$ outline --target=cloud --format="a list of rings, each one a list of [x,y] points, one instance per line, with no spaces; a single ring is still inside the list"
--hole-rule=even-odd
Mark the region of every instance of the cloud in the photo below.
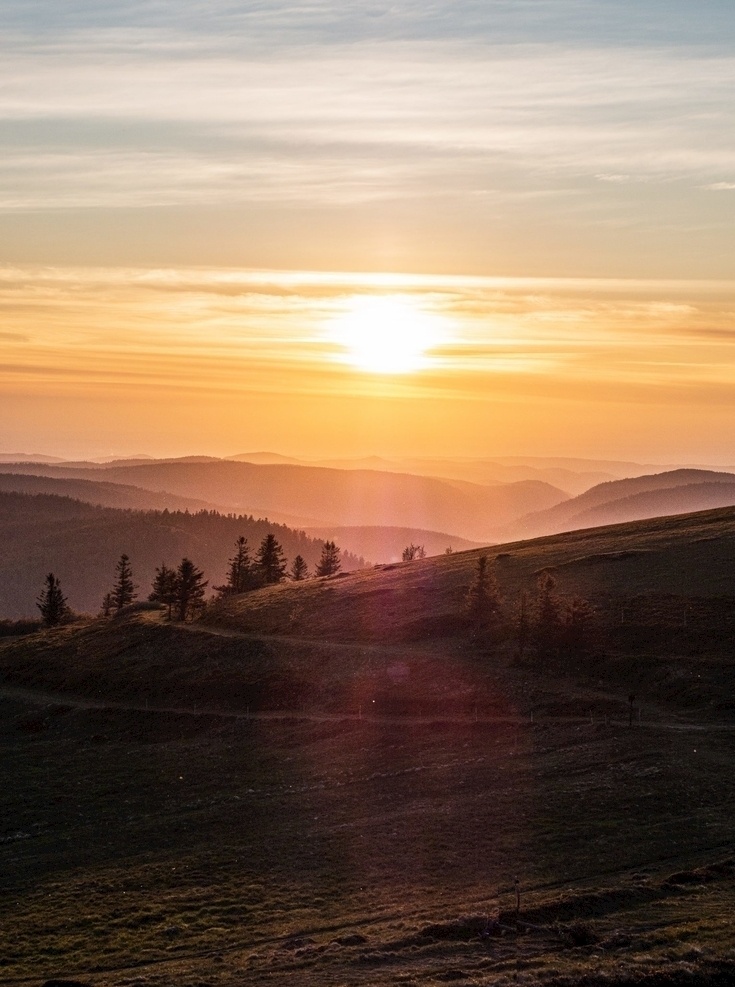
[[[584,175],[609,184],[684,178],[704,183],[709,174],[735,166],[735,129],[730,95],[735,84],[735,57],[660,51],[565,48],[549,45],[487,45],[447,42],[316,46],[241,58],[216,50],[217,39],[195,46],[173,43],[170,51],[136,45],[124,34],[106,51],[73,38],[26,52],[9,52],[0,69],[0,209],[110,207],[283,200],[343,204],[395,198],[519,196],[581,193]]]
[[[103,4],[96,0],[4,0],[2,25],[7,33],[54,39],[86,29],[95,34],[134,27],[146,35],[169,38],[173,35],[198,38],[213,34],[238,45],[248,38],[254,46],[380,40],[480,39],[497,43],[520,43],[530,38],[579,43],[595,39],[612,44],[655,45],[681,44],[686,45],[719,44],[726,47],[734,36],[730,0],[708,0],[706,17],[692,18],[690,0],[667,0],[665,18],[661,15],[660,0],[430,0],[339,0],[237,0],[126,0]]]
[[[707,190],[716,191],[735,190],[735,182],[726,182],[719,182],[711,183],[701,187]]]

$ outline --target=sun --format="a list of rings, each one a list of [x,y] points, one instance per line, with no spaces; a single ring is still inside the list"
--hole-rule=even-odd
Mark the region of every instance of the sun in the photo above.
[[[345,361],[363,372],[382,374],[405,374],[415,372],[428,365],[428,351],[440,343],[444,335],[439,317],[420,308],[409,298],[394,296],[365,296],[355,296],[345,310],[335,317],[331,325],[332,337],[346,351]]]

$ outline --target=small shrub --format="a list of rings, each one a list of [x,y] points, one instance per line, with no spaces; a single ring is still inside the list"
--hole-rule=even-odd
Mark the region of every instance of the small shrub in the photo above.
[[[579,922],[562,925],[557,924],[556,932],[560,939],[568,946],[576,947],[593,945],[599,942],[599,937],[589,923]]]

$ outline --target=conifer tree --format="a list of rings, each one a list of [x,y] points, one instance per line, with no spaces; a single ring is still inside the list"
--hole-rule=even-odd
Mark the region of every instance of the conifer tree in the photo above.
[[[320,560],[316,568],[315,572],[317,576],[329,576],[338,572],[341,568],[340,550],[336,545],[334,541],[326,541],[323,546]]]
[[[177,574],[175,570],[169,568],[163,563],[156,571],[152,586],[152,591],[148,599],[153,602],[158,602],[168,607],[168,619],[171,620],[172,616],[173,607],[177,600]]]
[[[574,596],[567,601],[562,614],[562,628],[561,635],[564,649],[573,655],[577,656],[590,650],[593,643],[593,629],[595,613],[591,605],[586,599]]]
[[[252,563],[249,553],[247,539],[241,535],[236,542],[236,553],[228,562],[227,582],[223,585],[214,587],[215,591],[221,596],[243,593],[252,588],[254,583],[252,568]]]
[[[205,589],[208,583],[204,578],[204,573],[196,567],[192,561],[187,558],[183,558],[176,572],[176,595],[175,602],[178,619],[184,622],[203,608]]]
[[[517,634],[518,658],[522,660],[524,657],[530,634],[530,627],[528,609],[528,600],[526,591],[522,590],[520,596],[517,626]]]
[[[494,575],[488,566],[488,559],[486,555],[482,555],[478,558],[475,576],[467,592],[466,609],[473,627],[477,631],[487,628],[498,619],[500,613],[501,601],[500,591]]]
[[[37,606],[41,613],[43,625],[47,627],[57,626],[67,621],[71,616],[71,611],[61,590],[59,580],[50,572],[45,579],[44,589],[37,600]]]
[[[562,605],[561,601],[554,591],[557,583],[549,572],[542,572],[537,582],[537,605],[534,635],[536,646],[541,654],[554,654],[558,652],[561,638],[562,622]]]
[[[300,554],[295,557],[295,558],[292,564],[291,575],[292,580],[297,581],[301,581],[308,578],[308,567],[306,562]]]
[[[101,610],[102,617],[109,618],[113,607],[113,597],[111,592],[107,592],[103,598]]]
[[[272,533],[264,538],[256,556],[256,570],[262,584],[267,585],[279,583],[286,577],[286,562],[283,556],[283,548]]]
[[[112,604],[116,610],[120,610],[134,601],[137,597],[136,588],[133,582],[132,569],[128,555],[123,553],[120,558],[116,566],[116,581],[112,591]]]

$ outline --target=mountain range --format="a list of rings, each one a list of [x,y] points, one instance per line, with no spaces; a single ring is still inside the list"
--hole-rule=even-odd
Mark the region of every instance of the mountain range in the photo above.
[[[220,460],[200,462],[200,460],[100,466],[76,466],[48,464],[1,464],[0,472],[41,475],[53,478],[112,482],[189,498],[224,512],[246,513],[301,527],[338,526],[393,526],[442,532],[478,542],[494,541],[506,526],[527,513],[551,507],[568,498],[563,491],[547,483],[531,480],[489,486],[465,481],[372,470],[351,470],[283,464],[259,464]]]
[[[602,483],[577,496],[543,511],[531,513],[520,520],[514,530],[516,536],[529,537],[648,518],[686,513],[735,504],[735,474],[696,469],[678,469],[672,471]]]
[[[401,460],[400,465],[416,472],[393,472],[389,467],[400,463],[377,458],[341,461],[342,465],[307,465],[276,453],[250,453],[225,460],[201,455],[169,460],[137,459],[104,463],[0,462],[0,491],[55,494],[102,506],[138,510],[207,511],[253,516],[336,541],[345,549],[374,562],[395,561],[409,543],[423,544],[429,555],[487,544],[652,517],[672,515],[735,504],[735,473],[690,467],[644,473],[642,464],[552,458],[529,461],[439,460]],[[508,482],[475,482],[462,477],[497,477],[497,466],[542,475],[573,475],[578,488],[598,476],[629,470],[631,475],[591,484],[575,495],[540,479],[515,479]],[[428,475],[420,471],[431,469],[444,475]]]

